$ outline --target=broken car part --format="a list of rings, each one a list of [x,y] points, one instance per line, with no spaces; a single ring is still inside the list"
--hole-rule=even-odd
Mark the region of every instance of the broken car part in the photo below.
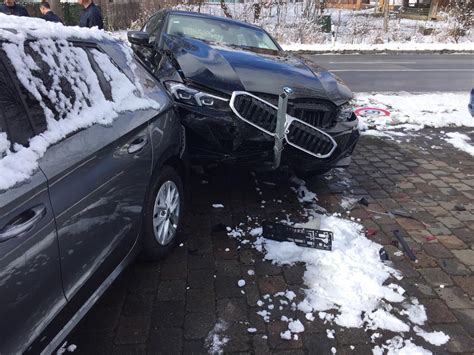
[[[393,230],[393,233],[396,238],[402,246],[403,249],[406,255],[413,261],[417,261],[417,259],[415,255],[402,235],[401,235],[399,230]]]
[[[262,225],[263,228],[262,235],[265,238],[281,242],[292,242],[299,246],[312,248],[330,251],[332,248],[333,233],[330,231],[302,228],[294,227],[278,223],[264,221]]]

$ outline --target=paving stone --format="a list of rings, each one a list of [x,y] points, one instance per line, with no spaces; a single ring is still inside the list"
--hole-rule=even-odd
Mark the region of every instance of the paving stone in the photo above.
[[[193,254],[189,256],[188,265],[189,269],[211,269],[213,270],[215,266],[214,258],[212,254]]]
[[[257,284],[252,282],[253,283],[246,283],[245,288],[245,295],[247,302],[247,304],[251,307],[252,307],[256,306],[258,301],[260,298],[260,294],[259,289]]]
[[[215,318],[214,314],[206,313],[189,313],[185,315],[184,332],[184,336],[186,340],[205,338],[208,334],[210,330],[214,328],[215,322]]]
[[[326,333],[320,333],[318,334],[303,334],[303,340],[304,346],[307,352],[312,355],[328,354],[332,354],[331,349],[333,347],[337,348],[337,344],[335,339],[329,339]]]
[[[425,280],[431,285],[437,287],[441,285],[453,285],[453,281],[451,279],[449,275],[444,272],[439,268],[427,268],[423,269],[418,270],[422,275]]]
[[[148,294],[129,294],[126,299],[122,312],[123,316],[146,316],[150,315],[152,310],[154,301],[155,299],[155,295]]]
[[[212,289],[188,289],[186,295],[186,312],[202,312],[215,313],[215,295]]]
[[[472,266],[474,265],[474,250],[468,249],[464,250],[454,250],[452,251],[455,256],[463,263],[467,265]]]
[[[431,234],[436,236],[441,235],[450,235],[452,234],[451,230],[447,228],[441,223],[432,223],[428,228],[428,229]]]
[[[425,307],[429,323],[431,324],[450,323],[455,323],[457,320],[450,309],[446,305],[442,300],[438,299],[426,299],[421,302]]]
[[[238,276],[241,274],[240,265],[238,261],[236,260],[217,260],[215,264],[216,272],[218,275],[229,276]]]
[[[474,275],[473,277],[471,272],[468,276],[454,276],[453,279],[458,286],[471,297],[474,297]]]
[[[288,329],[288,325],[286,322],[278,321],[272,321],[267,324],[268,334],[268,342],[271,349],[302,349],[302,339],[301,335],[298,340],[286,340],[281,338],[280,334]]]
[[[262,261],[261,257],[255,261],[255,270],[257,275],[262,276],[278,275],[282,273],[282,268],[271,263],[271,262],[263,260]]]
[[[115,345],[111,353],[115,355],[143,355],[147,354],[146,348],[146,344],[125,344],[121,345]]]
[[[453,310],[453,312],[460,324],[468,334],[472,337],[474,337],[474,310],[472,307],[471,309],[467,309]]]
[[[183,330],[180,328],[160,328],[152,329],[150,332],[147,344],[148,353],[151,354],[161,353],[166,354],[181,354],[183,349]]]
[[[474,303],[470,301],[469,297],[467,297],[462,289],[458,287],[447,287],[435,290],[438,294],[440,298],[444,300],[450,309],[461,309],[474,308]]]
[[[242,297],[241,289],[238,285],[238,282],[241,278],[237,276],[225,276],[217,275],[215,282],[215,290],[217,299],[225,298]]]
[[[182,327],[184,323],[185,309],[185,301],[164,301],[162,302],[157,302],[154,308],[153,314],[152,318],[153,326],[166,327]]]
[[[466,228],[462,228],[460,229],[454,229],[452,230],[453,234],[466,243],[474,243],[474,233],[470,230]]]
[[[344,345],[363,344],[369,343],[370,339],[366,331],[362,328],[344,328],[336,332],[336,339],[339,343]]]
[[[221,299],[217,301],[217,312],[218,318],[226,322],[233,321],[247,321],[247,307],[245,299],[230,298],[228,299]]]
[[[463,249],[467,248],[467,246],[462,240],[457,237],[453,235],[441,235],[436,237],[439,242],[447,248],[450,249]]]
[[[442,244],[438,243],[431,243],[427,244],[424,244],[423,247],[424,251],[428,254],[435,258],[449,258],[453,257],[453,254],[445,247]]]
[[[212,270],[206,269],[196,269],[194,270],[190,270],[188,273],[187,286],[193,289],[214,289],[214,274]]]
[[[413,219],[407,218],[401,218],[397,217],[396,220],[399,225],[404,229],[408,231],[413,230],[421,230],[425,229],[425,226],[421,223]]]
[[[162,280],[182,279],[186,279],[187,275],[187,262],[183,262],[181,263],[167,264],[163,264],[161,269],[160,278]]]
[[[145,343],[147,339],[151,321],[150,317],[121,317],[118,326],[114,343],[118,345],[123,344],[138,344]]]
[[[202,339],[198,339],[194,340],[185,340],[184,343],[183,350],[183,354],[203,355],[207,355],[209,354],[209,350],[205,347],[204,340]]]
[[[461,228],[465,225],[464,224],[454,217],[438,217],[437,219],[442,223],[448,228],[450,229]]]
[[[298,285],[303,283],[303,275],[306,269],[306,267],[302,264],[295,264],[297,265],[293,265],[290,267],[284,267],[283,270],[283,274],[287,284],[292,285]]]
[[[452,275],[469,275],[472,273],[471,272],[466,266],[461,263],[455,258],[452,258],[448,259],[439,259],[438,262],[441,267],[447,274]]]
[[[267,276],[269,277],[260,278],[258,281],[259,288],[262,295],[264,294],[268,294],[272,295],[278,292],[285,291],[287,288],[286,282],[282,276]]]
[[[452,324],[438,325],[434,327],[435,330],[442,331],[446,334],[450,336],[450,340],[447,344],[447,350],[454,353],[471,353],[474,348],[474,341],[466,332],[461,326]]]
[[[426,268],[437,267],[438,265],[435,259],[424,252],[415,252],[415,254],[417,258],[417,262],[411,262],[412,265],[416,268]]]
[[[159,301],[165,301],[184,300],[185,296],[185,292],[186,282],[183,280],[171,280],[167,281],[162,281],[159,286],[158,290],[157,299]]]

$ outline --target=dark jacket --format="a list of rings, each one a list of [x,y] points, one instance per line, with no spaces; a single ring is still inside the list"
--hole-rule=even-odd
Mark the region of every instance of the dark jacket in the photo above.
[[[23,16],[24,16],[28,17],[29,15],[25,7],[22,6],[15,3],[14,6],[10,7],[3,4],[0,5],[0,12],[1,12],[8,15]]]
[[[53,11],[48,11],[47,13],[42,16],[42,20],[43,19],[50,22],[54,22],[63,23],[63,22],[60,17],[56,15]]]
[[[101,13],[99,8],[92,2],[83,12],[80,19],[79,26],[82,27],[86,27],[90,28],[96,26],[100,29],[103,29],[103,21]]]

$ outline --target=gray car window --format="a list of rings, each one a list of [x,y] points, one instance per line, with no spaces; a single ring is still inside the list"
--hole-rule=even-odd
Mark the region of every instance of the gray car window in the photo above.
[[[150,42],[154,42],[159,34],[163,20],[163,14],[161,13],[157,13],[159,14],[154,15],[146,24],[143,30],[146,32],[150,35]]]
[[[16,85],[21,86],[17,82],[13,80],[15,73],[13,68],[10,64],[4,52],[0,49],[0,127],[0,131],[6,132],[8,137],[14,142],[27,146],[29,140],[33,135],[33,129],[27,113]]]

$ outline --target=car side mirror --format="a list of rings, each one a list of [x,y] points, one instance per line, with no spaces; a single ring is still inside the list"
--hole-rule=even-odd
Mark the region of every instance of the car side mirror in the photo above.
[[[142,47],[152,47],[152,45],[150,42],[150,37],[148,33],[139,31],[128,31],[127,35],[128,39],[129,42],[133,45],[141,46]]]

